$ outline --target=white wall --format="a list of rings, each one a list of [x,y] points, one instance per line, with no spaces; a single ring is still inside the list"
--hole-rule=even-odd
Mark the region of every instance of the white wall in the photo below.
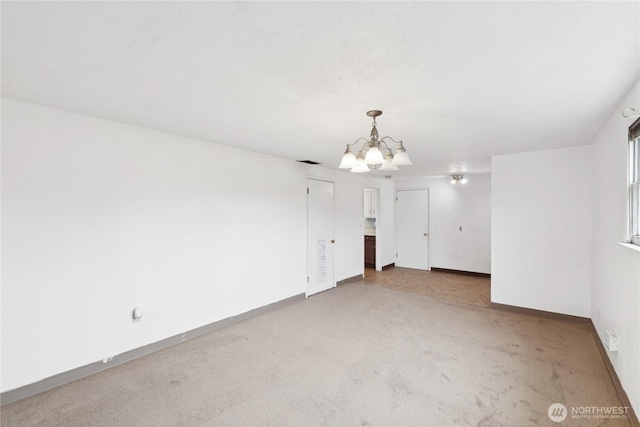
[[[591,317],[595,327],[602,338],[606,329],[615,329],[619,338],[619,352],[609,353],[609,357],[625,390],[628,395],[637,414],[640,413],[640,253],[616,243],[626,239],[627,213],[627,148],[628,128],[634,120],[622,118],[621,112],[624,108],[631,107],[640,110],[640,88],[638,82],[613,114],[593,143],[593,278],[591,312]]]
[[[206,142],[4,99],[2,103],[2,319],[1,327],[2,391],[10,390],[83,365],[88,364],[306,291],[306,175],[334,178],[336,183],[336,281],[363,273],[361,176],[307,165]],[[145,307],[143,321],[133,324],[129,315],[135,305]]]
[[[468,175],[466,184],[450,184],[451,177],[412,179],[396,179],[395,184],[396,188],[429,188],[430,206],[429,254],[431,267],[483,273],[491,273],[491,184],[490,174]]]
[[[591,145],[569,148],[492,157],[492,219],[491,223],[492,259],[492,302],[589,318],[591,297]]]

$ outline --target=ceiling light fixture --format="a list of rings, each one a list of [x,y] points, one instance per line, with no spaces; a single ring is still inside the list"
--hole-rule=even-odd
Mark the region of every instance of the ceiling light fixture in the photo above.
[[[379,110],[371,110],[366,113],[368,117],[373,117],[372,129],[370,135],[370,139],[360,138],[353,143],[348,145],[341,162],[338,168],[347,169],[351,169],[351,172],[358,173],[366,172],[370,171],[369,165],[373,165],[374,170],[380,165],[379,170],[388,171],[394,171],[399,170],[398,166],[412,165],[402,141],[396,141],[392,138],[388,136],[378,139],[378,132],[376,126],[376,118],[383,113]],[[395,156],[384,140],[390,140],[397,145]],[[357,157],[350,148],[362,141],[364,142],[362,146],[357,152]]]
[[[464,184],[468,181],[466,180],[468,179],[464,178],[464,175],[452,175],[451,184],[455,184],[458,182],[462,183],[460,184]]]

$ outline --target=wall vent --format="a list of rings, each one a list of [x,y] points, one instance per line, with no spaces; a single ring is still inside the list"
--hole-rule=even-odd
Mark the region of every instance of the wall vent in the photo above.
[[[312,165],[317,165],[321,163],[310,160],[297,160],[298,162],[303,163],[309,164]]]

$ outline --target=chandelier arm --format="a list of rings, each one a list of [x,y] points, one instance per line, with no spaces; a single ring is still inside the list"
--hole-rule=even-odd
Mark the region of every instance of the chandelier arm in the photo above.
[[[363,141],[364,141],[368,143],[370,141],[364,138],[360,138],[358,139],[354,142],[351,144],[347,144],[348,147],[356,145],[358,142]]]
[[[384,141],[382,140],[388,139],[397,144],[399,144],[403,142],[401,141],[397,141],[391,137],[389,136],[385,136],[381,138],[380,137],[379,141]]]
[[[386,139],[390,139],[392,141],[397,144],[401,144],[403,142],[401,141],[397,141],[393,139],[393,138],[389,136],[385,136],[385,137],[379,139],[379,141],[382,141]]]
[[[391,150],[388,146],[385,141],[381,140],[379,142],[380,145],[384,145],[385,149],[389,152],[391,152]]]

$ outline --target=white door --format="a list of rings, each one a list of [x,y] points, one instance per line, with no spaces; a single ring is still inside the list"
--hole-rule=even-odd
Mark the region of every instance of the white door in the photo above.
[[[396,219],[396,249],[397,253],[395,265],[399,267],[426,270],[430,270],[429,261],[429,189],[419,189],[417,190],[397,190],[395,211]]]
[[[334,275],[334,183],[310,178],[307,181],[308,194],[307,198],[308,218],[308,250],[307,286],[306,297],[336,286]]]

